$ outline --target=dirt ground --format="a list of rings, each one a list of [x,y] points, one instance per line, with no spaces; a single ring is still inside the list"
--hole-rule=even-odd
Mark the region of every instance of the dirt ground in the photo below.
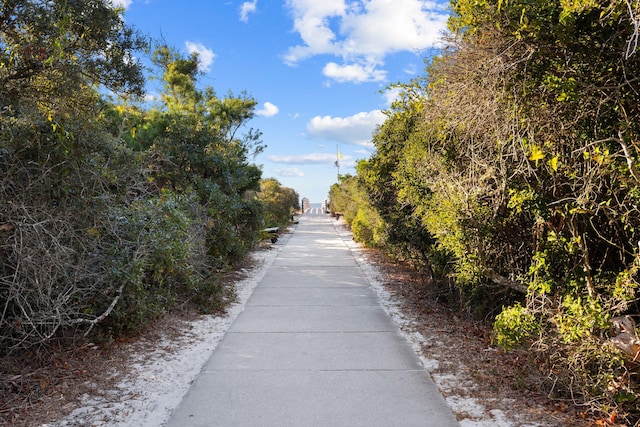
[[[436,361],[438,365],[430,371],[437,383],[444,384],[443,391],[445,398],[469,398],[479,402],[488,411],[501,411],[508,415],[510,425],[525,426],[593,426],[614,425],[602,420],[588,420],[581,410],[570,402],[549,399],[545,393],[541,376],[532,367],[525,354],[516,352],[504,353],[492,345],[489,326],[453,310],[441,302],[419,274],[400,264],[392,263],[385,257],[374,251],[367,251],[367,256],[383,273],[383,286],[400,305],[403,317],[407,319],[413,329],[428,339],[421,346],[423,359]],[[34,426],[55,422],[76,409],[82,396],[91,395],[107,395],[119,381],[129,375],[128,366],[132,354],[146,354],[161,342],[166,343],[166,336],[179,336],[184,333],[184,320],[197,316],[194,312],[187,310],[169,315],[155,323],[139,336],[98,345],[87,342],[75,342],[72,351],[67,345],[45,351],[37,349],[13,359],[0,361],[0,424],[19,427]]]

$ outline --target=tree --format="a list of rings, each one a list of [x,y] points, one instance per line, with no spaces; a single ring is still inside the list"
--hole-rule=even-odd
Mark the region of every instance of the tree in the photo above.
[[[261,149],[259,132],[250,131],[244,136],[238,132],[252,116],[256,102],[248,97],[219,99],[211,87],[200,89],[197,84],[198,57],[194,54],[186,58],[167,46],[158,46],[152,58],[162,73],[164,88],[161,105],[146,111],[121,105],[112,117],[128,146],[138,152],[146,183],[142,201],[137,198],[130,200],[112,214],[113,222],[120,222],[123,235],[112,236],[112,242],[125,242],[125,247],[118,249],[120,264],[128,266],[124,273],[126,302],[115,308],[112,316],[103,322],[107,328],[127,331],[141,327],[147,320],[184,301],[196,302],[202,310],[221,307],[225,294],[216,277],[241,261],[259,237],[262,220],[262,206],[251,196],[259,187],[261,169],[249,162],[249,157]]]
[[[370,203],[380,217],[384,225],[377,227],[384,229],[383,238],[376,244],[384,244],[390,253],[402,260],[410,260],[417,268],[431,270],[430,252],[433,248],[434,239],[415,212],[416,206],[408,201],[409,187],[422,199],[427,200],[431,193],[428,182],[421,177],[415,176],[415,171],[407,176],[403,174],[408,152],[422,125],[422,113],[424,106],[424,94],[420,78],[410,83],[396,86],[401,90],[401,94],[387,113],[387,119],[376,131],[373,136],[373,142],[376,147],[376,151],[367,162],[363,162],[358,165],[358,176]]]
[[[143,49],[147,42],[123,22],[120,12],[110,6],[110,2],[103,0],[56,0],[52,1],[30,0],[3,0],[0,15],[0,64],[0,84],[3,88],[0,100],[5,106],[13,97],[29,95],[36,96],[32,91],[33,81],[57,83],[81,80],[93,84],[101,84],[114,91],[140,95],[143,91],[144,79],[139,61],[133,56],[133,52]]]
[[[159,187],[181,192],[191,189],[197,194],[209,217],[206,222],[213,225],[207,230],[209,253],[222,266],[241,260],[257,237],[261,219],[261,208],[250,195],[259,189],[261,173],[260,168],[250,163],[250,159],[263,149],[260,132],[250,129],[242,136],[239,132],[254,115],[256,101],[244,92],[239,98],[230,93],[224,98],[218,98],[211,86],[200,90],[196,85],[198,59],[196,54],[185,59],[167,46],[159,46],[154,55],[154,60],[162,71],[165,84],[164,109],[152,110],[132,139],[135,144],[149,148],[147,156],[152,179]]]
[[[282,187],[281,183],[274,178],[261,179],[260,186],[260,190],[257,194],[257,197],[261,202],[264,207],[265,226],[270,227],[285,227],[290,223],[293,213],[300,208],[299,202],[300,198],[296,191],[287,187]]]

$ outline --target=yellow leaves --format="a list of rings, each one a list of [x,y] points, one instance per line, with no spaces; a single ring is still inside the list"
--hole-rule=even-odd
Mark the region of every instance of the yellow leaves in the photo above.
[[[584,159],[594,161],[600,165],[604,165],[610,161],[610,152],[608,148],[601,149],[600,147],[595,147],[592,151],[586,150],[583,153]]]
[[[598,0],[561,0],[562,14],[581,14],[589,11],[600,6]]]
[[[574,215],[579,215],[588,214],[589,212],[589,211],[581,207],[574,207],[576,208],[572,208],[569,210],[569,214]]]
[[[546,154],[543,152],[542,148],[533,144],[531,153],[528,158],[530,161],[534,161],[538,162],[539,160],[543,160],[546,158]],[[559,156],[555,156],[547,161],[547,165],[555,172],[557,172],[559,165]]]
[[[51,125],[51,127],[54,133],[56,133],[58,128],[58,124],[55,122],[54,121],[52,116],[50,112],[49,112],[47,116],[47,120]]]
[[[532,189],[522,190],[509,189],[509,195],[510,197],[507,205],[509,209],[513,209],[516,213],[520,213],[526,209],[535,201],[536,194]]]
[[[529,155],[529,160],[534,161],[542,160],[546,157],[540,147],[539,147],[535,145],[532,148],[532,152],[530,156]]]

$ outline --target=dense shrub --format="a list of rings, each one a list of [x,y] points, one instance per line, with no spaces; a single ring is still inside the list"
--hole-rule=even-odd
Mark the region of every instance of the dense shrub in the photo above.
[[[149,108],[135,104],[136,96],[143,93],[142,67],[134,55],[148,44],[123,22],[120,13],[105,0],[40,2],[28,0],[4,2],[0,24],[0,245],[0,356],[64,337],[73,338],[94,333],[120,334],[139,330],[150,320],[181,304],[194,303],[204,310],[215,310],[224,303],[225,291],[216,277],[243,258],[258,239],[263,220],[261,203],[254,197],[261,177],[260,168],[248,160],[262,150],[259,131],[239,132],[252,117],[256,103],[249,95],[217,97],[212,88],[197,88],[198,55],[183,58],[164,45],[157,48],[153,60],[160,69],[165,85],[162,104]],[[106,99],[104,87],[121,97]]]
[[[637,169],[640,105],[636,83],[640,58],[636,50],[639,3],[616,0],[601,2],[456,0],[452,2],[451,35],[442,54],[429,62],[428,75],[398,86],[404,92],[387,113],[387,120],[372,137],[377,151],[358,171],[357,182],[384,224],[385,247],[392,253],[404,249],[418,265],[428,266],[443,286],[455,285],[463,307],[486,317],[496,313],[495,338],[504,347],[527,347],[547,372],[554,395],[580,397],[593,411],[634,425],[640,416],[637,409],[640,341],[633,318],[638,316],[640,217],[637,210],[640,176]],[[340,182],[344,193],[356,194],[350,183]]]
[[[260,190],[256,195],[257,199],[261,202],[264,210],[264,223],[266,227],[286,227],[291,221],[293,214],[300,209],[300,199],[299,195],[295,190],[282,186],[279,181],[273,178],[267,178],[260,181]]]

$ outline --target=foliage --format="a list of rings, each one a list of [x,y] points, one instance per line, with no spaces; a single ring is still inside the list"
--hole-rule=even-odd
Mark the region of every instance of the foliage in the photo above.
[[[260,186],[260,191],[255,195],[262,204],[264,211],[264,223],[266,227],[285,227],[289,224],[294,213],[300,209],[300,198],[297,192],[291,188],[283,187],[278,180],[271,178],[261,179]]]
[[[154,57],[163,74],[165,85],[162,102],[152,109],[134,104],[144,85],[141,67],[134,54],[148,44],[122,21],[121,14],[106,1],[3,1],[0,11],[0,245],[0,355],[51,342],[58,338],[100,333],[114,335],[136,331],[152,319],[179,305],[194,303],[207,312],[221,308],[227,295],[216,277],[242,259],[258,238],[263,219],[261,203],[253,196],[259,187],[261,172],[249,159],[262,150],[259,131],[243,131],[257,103],[247,95],[218,98],[212,88],[198,89],[197,81],[198,56],[183,58],[165,45],[158,48]],[[105,87],[119,94],[118,102],[107,98],[99,92]]]
[[[339,184],[335,184],[331,187],[329,192],[330,204],[330,210],[333,215],[337,212],[342,214],[347,222],[347,223],[351,223],[357,214],[358,206],[361,201],[361,196],[358,192],[357,178],[348,174],[339,176]]]
[[[330,189],[329,195],[330,201],[329,206],[331,215],[338,213],[343,216],[345,221],[352,229],[355,240],[369,246],[375,247],[383,240],[384,229],[380,218],[370,204],[360,182],[358,177],[347,174],[339,176],[339,183],[334,184]],[[360,169],[364,163],[360,163],[356,168]]]
[[[639,2],[616,0],[601,2],[587,0],[538,2],[490,0],[452,0],[451,36],[441,54],[428,64],[427,75],[400,86],[402,94],[387,113],[387,119],[372,138],[377,150],[358,170],[359,191],[342,181],[343,193],[362,194],[379,215],[386,233],[382,243],[393,254],[401,248],[430,268],[435,278],[447,287],[454,283],[465,307],[484,316],[496,312],[495,337],[503,347],[529,346],[554,380],[554,393],[579,395],[604,415],[614,413],[632,425],[640,416],[631,401],[638,398],[638,366],[633,356],[612,344],[610,325],[613,317],[623,315],[638,316],[638,269],[640,217],[637,210],[640,176],[637,167],[640,114],[637,83],[640,58],[637,49]]]
[[[101,324],[101,329],[113,334],[131,333],[145,326],[150,319],[155,319],[181,302],[192,301],[210,310],[212,302],[219,305],[222,290],[216,280],[207,258],[207,252],[202,225],[198,223],[199,217],[192,211],[195,202],[185,195],[178,195],[165,191],[158,197],[133,201],[130,205],[114,207],[107,214],[102,227],[91,228],[90,233],[97,242],[111,286],[118,300],[111,313]],[[105,304],[113,301],[97,300],[89,310],[99,313],[106,311]]]
[[[421,270],[425,270],[433,275],[433,263],[436,259],[439,267],[444,270],[448,257],[445,250],[440,250],[434,247],[435,241],[432,234],[428,231],[417,214],[415,207],[403,201],[412,193],[428,201],[432,192],[427,182],[415,176],[415,169],[405,167],[403,156],[411,147],[412,135],[420,133],[423,90],[416,84],[403,86],[402,96],[395,101],[387,119],[373,136],[377,151],[368,161],[361,162],[358,166],[358,175],[363,193],[367,195],[365,199],[375,213],[366,215],[371,218],[377,218],[377,245],[384,245],[391,254],[399,259],[408,261]],[[410,176],[403,176],[404,171],[408,172]]]
[[[537,323],[534,316],[518,303],[514,305],[503,309],[496,317],[494,325],[494,330],[497,343],[502,347],[506,349],[512,349],[522,345],[528,341],[530,342],[534,338],[537,331]]]
[[[102,0],[58,0],[45,2],[36,0],[2,0],[0,18],[0,83],[4,88],[1,101],[5,107],[10,99],[24,92],[33,93],[33,79],[56,86],[65,81],[86,79],[97,84],[102,84],[113,90],[138,94],[142,94],[144,81],[140,64],[133,55],[134,51],[143,49],[146,44],[145,40],[124,23],[118,10],[112,8],[109,2]]]
[[[110,284],[103,273],[97,249],[86,233],[109,203],[114,201],[107,177],[124,157],[104,128],[102,104],[94,88],[101,84],[139,94],[142,88],[141,71],[131,51],[143,47],[145,43],[124,25],[118,13],[102,1],[72,2],[3,1],[0,23],[0,231],[0,346],[3,353],[45,342],[66,332],[91,329],[99,316],[84,311]],[[119,173],[127,177],[131,168],[122,168]],[[98,48],[102,48],[103,56],[95,55]],[[114,158],[112,165],[104,160]]]
[[[127,139],[131,147],[146,147],[144,158],[147,180],[157,188],[167,188],[177,192],[193,191],[199,198],[199,202],[206,213],[206,238],[210,256],[218,269],[223,269],[242,259],[257,239],[261,223],[261,206],[250,195],[259,188],[261,172],[258,167],[249,163],[249,158],[258,154],[264,148],[260,143],[260,133],[252,130],[241,136],[239,131],[253,115],[256,101],[244,94],[237,98],[230,94],[221,100],[210,87],[200,90],[196,88],[197,54],[185,59],[167,46],[159,46],[155,51],[154,60],[162,72],[165,89],[163,100],[165,108],[152,110],[140,119],[136,132]]]

